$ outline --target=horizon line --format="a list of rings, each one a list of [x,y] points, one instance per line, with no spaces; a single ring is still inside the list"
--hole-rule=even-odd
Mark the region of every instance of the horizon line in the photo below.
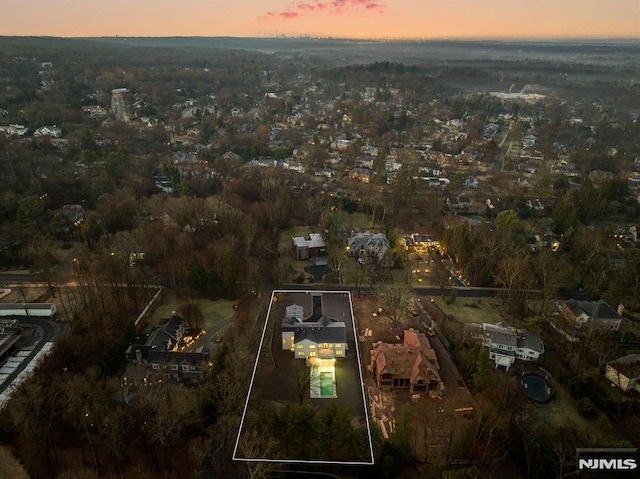
[[[76,40],[87,39],[167,39],[171,38],[182,39],[194,38],[209,39],[241,39],[298,40],[302,39],[313,40],[362,41],[386,43],[399,42],[425,42],[486,41],[520,41],[524,42],[531,41],[640,41],[640,36],[635,37],[631,36],[485,36],[463,37],[360,37],[315,36],[303,34],[297,35],[280,34],[248,36],[218,35],[124,35],[117,34],[94,36],[69,36],[47,35],[12,35],[0,34],[0,38],[48,38]]]

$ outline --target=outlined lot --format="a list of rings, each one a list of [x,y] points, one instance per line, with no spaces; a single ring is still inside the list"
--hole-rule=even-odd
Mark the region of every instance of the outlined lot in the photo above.
[[[246,461],[367,465],[373,464],[372,442],[365,399],[362,368],[355,330],[352,299],[349,291],[301,291],[275,290],[272,295],[233,454],[233,460]],[[282,325],[287,313],[287,308],[293,305],[302,306],[304,319],[296,325],[312,326],[312,321],[322,318],[331,324],[344,323],[346,354],[331,355],[331,345],[323,344],[321,326],[307,327],[308,331],[295,333],[296,347],[283,340]],[[317,351],[313,345],[307,359],[295,359],[300,353],[298,342],[309,344],[309,339],[317,341]],[[332,391],[326,381],[332,374],[334,382]],[[324,396],[317,393],[324,388],[332,393]],[[317,378],[314,371],[321,371]]]

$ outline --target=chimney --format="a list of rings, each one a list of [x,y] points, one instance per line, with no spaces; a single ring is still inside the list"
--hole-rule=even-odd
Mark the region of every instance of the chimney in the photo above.
[[[142,354],[140,349],[136,349],[135,353],[136,357],[136,361],[138,364],[142,363]]]
[[[624,312],[625,308],[623,304],[619,304],[617,308],[617,312],[618,316],[622,316]]]

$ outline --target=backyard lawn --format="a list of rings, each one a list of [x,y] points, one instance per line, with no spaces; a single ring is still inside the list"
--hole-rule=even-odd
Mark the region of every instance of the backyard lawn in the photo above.
[[[369,229],[374,229],[372,225],[372,217],[371,215],[354,212],[350,214],[344,211],[336,211],[332,213],[332,219],[335,225],[344,225],[349,232],[354,229],[364,230]],[[376,230],[382,227],[380,224],[376,224]]]
[[[208,330],[216,323],[230,316],[234,313],[233,306],[237,301],[223,300],[212,301],[207,299],[196,299],[195,302],[200,308],[203,314],[204,320],[203,329]],[[172,311],[177,311],[184,302],[179,300],[173,291],[165,290],[163,294],[163,304],[157,307],[151,316],[146,319],[149,326],[157,326],[162,319],[170,318]]]
[[[568,428],[576,427],[582,437],[592,437],[596,440],[598,445],[619,447],[620,443],[625,441],[614,428],[604,413],[600,413],[596,419],[591,420],[581,416],[576,407],[575,401],[570,395],[565,386],[556,382],[553,386],[555,390],[555,395],[550,403],[540,406],[537,410],[537,417],[550,428],[563,425]]]

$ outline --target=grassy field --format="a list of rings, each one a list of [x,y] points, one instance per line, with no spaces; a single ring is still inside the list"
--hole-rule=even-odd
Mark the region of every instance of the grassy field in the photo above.
[[[590,420],[580,415],[576,408],[575,401],[564,386],[557,383],[553,385],[556,391],[555,397],[550,403],[540,406],[537,410],[537,417],[550,428],[558,426],[564,426],[568,428],[576,427],[582,437],[592,437],[598,445],[607,446],[620,446],[625,441],[610,423],[605,414],[601,413],[596,419]]]
[[[367,215],[360,213],[349,213],[342,211],[337,211],[332,213],[332,221],[337,225],[344,225],[349,232],[353,229],[369,229],[373,228],[371,215]],[[377,224],[375,228],[380,228],[381,224]]]
[[[203,313],[204,321],[203,329],[207,330],[216,323],[230,316],[234,313],[233,306],[236,301],[222,300],[213,301],[206,299],[196,299],[195,301],[198,305]],[[145,319],[149,328],[158,325],[161,320],[171,317],[172,311],[177,311],[185,301],[178,298],[173,291],[164,290],[162,304],[156,308],[152,315]]]
[[[438,306],[447,316],[452,317],[461,322],[466,323],[487,323],[496,324],[504,320],[499,311],[495,300],[491,299],[463,298],[457,298],[454,303],[447,305],[445,301],[440,297],[434,297],[435,302]]]

